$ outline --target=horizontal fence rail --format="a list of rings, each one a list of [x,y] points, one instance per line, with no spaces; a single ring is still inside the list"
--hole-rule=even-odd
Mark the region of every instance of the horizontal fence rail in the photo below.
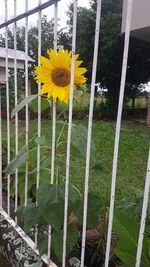
[[[7,164],[11,163],[11,146],[10,113],[10,80],[9,75],[10,71],[8,53],[8,36],[9,26],[13,26],[14,54],[14,96],[14,107],[17,108],[19,96],[18,75],[19,72],[17,68],[18,61],[17,58],[17,24],[21,19],[25,19],[25,37],[24,44],[25,58],[24,62],[25,68],[24,72],[25,98],[28,98],[30,94],[29,75],[30,77],[29,67],[29,17],[37,12],[38,24],[38,45],[37,49],[38,57],[38,65],[41,64],[40,59],[42,48],[42,10],[46,9],[51,6],[54,7],[53,24],[53,48],[56,53],[59,47],[58,42],[58,16],[59,0],[50,0],[44,3],[40,0],[38,0],[38,6],[29,10],[28,6],[29,0],[24,0],[24,6],[25,12],[21,14],[17,15],[17,0],[14,0],[14,17],[8,20],[8,1],[4,0],[5,6],[5,22],[0,25],[0,29],[4,29],[5,33],[5,49],[6,53],[5,60],[6,87],[7,129]],[[75,81],[76,47],[77,26],[78,16],[78,0],[73,0],[73,13],[71,69],[70,76],[69,116],[68,121],[67,137],[65,166],[64,191],[64,212],[62,232],[62,256],[61,263],[62,267],[66,267],[68,234],[69,200],[69,194],[71,159],[71,142],[73,127],[73,103]],[[117,172],[122,113],[126,80],[129,47],[130,41],[130,33],[132,14],[132,8],[133,0],[127,0],[128,4],[126,18],[126,26],[124,44],[124,49],[122,65],[122,71],[120,85],[120,90],[114,147],[110,202],[108,229],[105,260],[104,266],[109,267],[112,236],[112,231],[114,212]],[[99,40],[101,35],[100,28],[101,18],[102,0],[97,0],[97,6],[95,20],[95,36],[93,54],[93,61],[91,83],[90,99],[86,148],[86,155],[83,204],[83,212],[81,237],[80,266],[84,267],[85,261],[86,237],[88,209],[88,201],[91,153],[92,137],[93,113],[95,92],[95,88],[99,47]],[[38,247],[38,238],[39,228],[38,224],[35,225],[34,234],[32,238],[23,231],[18,221],[18,216],[11,213],[11,187],[10,189],[11,177],[9,173],[7,176],[7,208],[3,203],[3,172],[2,168],[3,164],[3,156],[2,152],[3,148],[2,125],[2,109],[1,88],[0,91],[0,213],[17,232],[22,238],[33,250],[49,267],[53,267],[57,266],[52,260],[52,226],[47,224],[46,235],[47,253],[41,256]],[[149,153],[146,177],[140,228],[137,248],[136,263],[135,267],[140,267],[141,262],[142,250],[148,204],[150,183],[150,150]],[[52,186],[55,183],[59,184],[58,177],[55,176],[56,162],[56,138],[57,134],[56,129],[56,119],[57,103],[51,98],[51,110],[52,114],[51,118],[52,130],[50,143],[52,144],[50,150],[49,157],[50,173],[48,186]],[[24,207],[27,207],[29,198],[28,194],[29,184],[29,143],[33,141],[29,139],[29,134],[30,114],[29,109],[30,105],[26,101],[25,108],[25,126],[24,143],[27,150],[27,156],[25,164],[24,176],[25,180],[24,189]],[[41,87],[41,83],[37,84],[37,138],[41,139],[42,133],[41,94],[40,96]],[[41,145],[38,141],[36,145],[37,153],[36,151],[35,186],[36,193],[40,187],[41,161]],[[19,182],[20,174],[17,167],[14,172],[15,182],[14,208],[16,212],[19,205]],[[15,134],[15,157],[19,152],[19,124],[20,124],[17,111],[14,118]],[[38,207],[37,199],[34,207]]]
[[[57,2],[61,0],[50,0],[48,1],[47,2],[37,6],[37,7],[34,8],[28,11],[26,9],[26,13],[25,11],[24,13],[14,17],[14,18],[11,19],[4,22],[5,23],[0,24],[0,29],[1,29],[14,23],[15,22],[16,22],[22,19],[34,14],[47,8],[50,6],[54,5],[56,1],[57,1]]]

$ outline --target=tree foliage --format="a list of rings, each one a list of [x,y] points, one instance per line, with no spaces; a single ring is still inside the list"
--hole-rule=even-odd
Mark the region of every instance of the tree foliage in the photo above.
[[[106,95],[108,107],[113,113],[117,108],[120,86],[123,53],[124,43],[124,34],[121,34],[122,12],[122,4],[123,4],[121,0],[102,0],[102,11],[100,31],[99,48],[99,52],[97,74],[97,82],[100,82],[102,86],[108,89],[108,91]],[[127,74],[126,99],[132,96],[136,97],[141,87],[141,83],[145,83],[150,79],[149,69],[150,65],[148,60],[150,53],[150,48],[149,44],[141,40],[136,39],[132,37],[130,39],[130,45],[128,63]],[[89,84],[91,79],[91,75],[93,52],[95,29],[95,23],[97,0],[90,0],[91,6],[89,9],[80,7],[78,9],[77,38],[77,50],[81,55],[83,59],[88,70],[88,78]],[[69,19],[68,24],[71,32],[72,28],[72,6],[70,6],[68,14]]]
[[[109,110],[114,112],[117,108],[120,86],[124,41],[124,34],[121,34],[122,10],[122,0],[102,0],[102,10],[99,45],[97,73],[97,82],[100,82],[101,86],[108,89],[106,95],[107,103]],[[150,64],[148,60],[150,56],[150,47],[148,43],[131,37],[130,40],[130,44],[128,62],[125,99],[132,98],[133,102],[140,91],[141,83],[145,83],[149,80],[150,76],[149,72]],[[90,8],[78,7],[77,34],[77,51],[83,60],[88,71],[87,74],[88,82],[90,85],[91,78],[93,55],[95,31],[95,24],[97,0],[91,0],[90,3],[91,4]],[[54,35],[53,30],[53,20],[48,21],[47,17],[43,16],[41,21],[42,25],[42,55],[46,55],[47,48],[53,47],[53,39]],[[74,6],[70,5],[67,13],[68,21],[68,32],[63,29],[58,30],[58,46],[65,48],[64,49],[71,48],[72,33],[73,7]],[[38,29],[36,26],[29,29],[28,35],[29,43],[29,55],[35,60],[34,65],[37,65],[38,53],[37,49],[38,47]],[[25,44],[25,27],[17,27],[17,49],[24,50]],[[8,30],[8,44],[10,48],[14,47],[14,43],[13,30]],[[0,45],[4,47],[4,40],[3,36],[0,36]],[[31,77],[33,76],[32,70],[30,71]],[[32,82],[32,87],[34,87],[34,82]]]

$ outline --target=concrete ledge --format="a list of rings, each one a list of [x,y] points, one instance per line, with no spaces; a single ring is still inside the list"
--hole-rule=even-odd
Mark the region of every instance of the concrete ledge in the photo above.
[[[35,252],[31,249],[19,235],[15,230],[5,219],[1,214],[0,216],[0,253],[1,253],[5,256],[8,261],[12,266],[13,267],[42,267],[46,266],[42,261],[39,256],[37,256]]]

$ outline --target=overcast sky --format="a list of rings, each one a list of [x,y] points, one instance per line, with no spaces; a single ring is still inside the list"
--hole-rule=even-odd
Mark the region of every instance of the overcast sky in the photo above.
[[[74,2],[71,0],[61,0],[58,4],[58,16],[60,19],[60,23],[62,27],[65,27],[66,25],[66,15],[65,13],[68,9],[68,5],[72,2]],[[17,15],[23,13],[25,10],[25,0],[16,0],[17,2]],[[14,0],[7,0],[8,2],[8,19],[12,18],[14,14]],[[4,0],[0,0],[0,23],[4,22],[5,10]],[[50,20],[53,16],[54,11],[52,6],[42,11],[43,16],[44,15],[47,15]],[[37,12],[35,15],[29,16],[29,25],[35,25],[37,21]],[[37,6],[38,4],[38,0],[28,0],[28,8],[31,9]],[[89,7],[89,0],[78,0],[78,5],[82,6]],[[22,26],[24,23],[23,19],[21,22],[19,22]],[[42,0],[42,3],[47,2],[47,0]]]

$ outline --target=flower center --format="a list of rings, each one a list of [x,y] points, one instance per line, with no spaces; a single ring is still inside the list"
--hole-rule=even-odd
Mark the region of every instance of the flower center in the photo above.
[[[70,71],[63,67],[57,67],[59,68],[55,68],[52,72],[52,81],[53,81],[55,85],[62,87],[64,87],[70,84]]]

